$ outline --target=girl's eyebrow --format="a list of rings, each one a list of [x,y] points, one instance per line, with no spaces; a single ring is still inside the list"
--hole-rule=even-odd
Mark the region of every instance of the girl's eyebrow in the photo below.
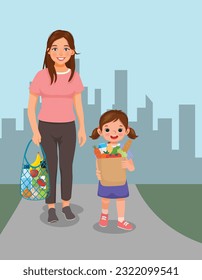
[[[104,125],[104,127],[108,127],[108,125]]]
[[[52,47],[57,47],[57,45],[52,45]]]
[[[68,45],[63,45],[68,47],[70,46]]]

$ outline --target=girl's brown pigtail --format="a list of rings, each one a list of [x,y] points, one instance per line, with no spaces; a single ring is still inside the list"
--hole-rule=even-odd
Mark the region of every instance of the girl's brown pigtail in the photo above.
[[[134,129],[130,127],[130,131],[128,135],[126,135],[130,138],[135,140],[138,136],[137,137],[136,133]]]
[[[94,140],[98,138],[99,138],[100,135],[98,134],[97,129],[99,128],[95,128],[92,132],[91,136],[88,136]]]

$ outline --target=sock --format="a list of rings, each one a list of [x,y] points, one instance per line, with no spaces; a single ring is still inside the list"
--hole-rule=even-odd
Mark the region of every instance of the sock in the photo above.
[[[118,217],[118,221],[122,223],[124,221],[124,217]]]
[[[108,214],[108,209],[102,209],[102,213],[106,215]]]

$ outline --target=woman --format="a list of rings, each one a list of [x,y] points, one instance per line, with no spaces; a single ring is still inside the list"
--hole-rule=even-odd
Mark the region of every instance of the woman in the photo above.
[[[48,207],[48,223],[56,222],[58,218],[55,211],[56,193],[56,185],[58,158],[57,145],[59,148],[59,161],[61,177],[61,188],[62,210],[67,220],[73,220],[75,217],[70,208],[70,202],[72,190],[72,165],[74,156],[76,140],[75,119],[73,108],[74,107],[77,115],[79,124],[78,135],[79,145],[83,146],[86,141],[86,136],[84,122],[84,117],[82,103],[81,93],[84,89],[79,75],[75,70],[75,56],[76,52],[74,42],[74,38],[70,32],[62,30],[56,30],[48,38],[43,67],[43,70],[39,71],[34,78],[30,86],[30,91],[28,109],[28,116],[33,134],[33,142],[37,145],[41,144],[46,154],[49,169],[50,185],[50,195],[46,200]],[[39,123],[37,126],[36,115],[36,104],[40,95],[42,99],[42,105],[38,117]]]

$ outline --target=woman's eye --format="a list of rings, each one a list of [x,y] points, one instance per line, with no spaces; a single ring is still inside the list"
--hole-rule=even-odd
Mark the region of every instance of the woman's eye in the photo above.
[[[122,132],[123,130],[124,129],[120,128],[119,127],[118,132]]]
[[[52,48],[53,51],[57,51],[57,48]]]
[[[68,48],[64,48],[65,51],[69,51],[71,49]]]
[[[105,132],[109,132],[110,130],[111,129],[107,128],[106,127]]]

